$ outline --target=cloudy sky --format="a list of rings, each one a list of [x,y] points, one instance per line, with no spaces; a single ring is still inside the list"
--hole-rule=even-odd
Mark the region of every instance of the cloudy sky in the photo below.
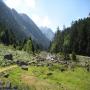
[[[44,26],[51,28],[55,33],[57,26],[59,26],[61,30],[63,27],[63,25],[67,26],[65,27],[70,26],[71,22],[80,18],[82,18],[87,17],[90,11],[90,0],[4,0],[7,5],[11,8],[15,8],[19,13],[25,13],[39,26],[41,26],[46,27]]]

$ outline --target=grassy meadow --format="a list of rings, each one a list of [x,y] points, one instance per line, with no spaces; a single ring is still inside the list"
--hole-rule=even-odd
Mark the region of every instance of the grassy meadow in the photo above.
[[[58,63],[53,63],[53,66],[39,66],[29,65],[28,67],[28,71],[24,70],[19,66],[14,63],[15,61],[19,59],[20,60],[32,61],[34,57],[31,53],[31,55],[23,51],[15,50],[11,47],[7,47],[7,46],[0,45],[0,81],[1,79],[3,81],[3,85],[5,85],[5,82],[10,81],[12,83],[12,87],[16,86],[17,87],[19,88],[16,90],[90,90],[90,72],[87,71],[85,67],[81,67],[78,65],[75,66],[74,69],[68,69],[62,72],[60,69],[60,68],[64,66],[63,65]],[[5,62],[3,58],[3,57],[5,53],[11,53],[13,54],[13,58],[14,58],[13,62]],[[1,75],[3,73],[7,73],[9,74],[8,78],[5,77]],[[85,61],[81,59],[83,58],[83,59],[85,58],[86,60],[86,57],[81,57],[83,56],[80,57],[78,56],[81,61],[79,62],[83,62]]]

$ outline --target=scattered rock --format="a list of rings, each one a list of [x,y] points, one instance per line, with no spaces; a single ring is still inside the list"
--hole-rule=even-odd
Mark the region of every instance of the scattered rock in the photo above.
[[[23,65],[20,67],[24,70],[28,71],[28,66],[24,65]]]
[[[3,86],[3,81],[0,80],[0,90],[2,90]]]
[[[24,65],[27,66],[28,66],[28,62],[20,60],[17,60],[16,64],[20,66]]]
[[[11,60],[13,60],[13,55],[11,54],[6,54],[5,56],[4,54],[4,59]]]
[[[6,90],[11,90],[11,82],[9,81],[7,81],[5,86]]]
[[[4,73],[3,77],[4,76],[6,78],[10,77],[9,76],[9,73]]]
[[[44,66],[44,64],[40,64],[42,63],[38,64],[36,65],[38,66]]]
[[[37,62],[35,61],[31,61],[27,63],[30,65],[36,65]]]
[[[0,85],[3,85],[3,81],[1,79],[0,81]]]

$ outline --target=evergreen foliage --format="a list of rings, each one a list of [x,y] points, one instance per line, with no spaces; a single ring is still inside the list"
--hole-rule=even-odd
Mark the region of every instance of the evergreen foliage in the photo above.
[[[30,38],[26,41],[27,40],[24,41],[25,45],[24,46],[24,50],[28,52],[29,53],[34,53],[34,47],[32,41],[32,39]]]
[[[56,53],[61,52],[68,53],[72,53],[73,51],[77,53],[75,54],[86,55],[90,56],[90,17],[86,17],[88,18],[80,19],[77,21],[72,22],[71,27],[67,28],[63,28],[65,29],[61,31],[59,29],[57,30],[53,43],[52,41],[51,50],[49,51],[53,52],[52,51]]]

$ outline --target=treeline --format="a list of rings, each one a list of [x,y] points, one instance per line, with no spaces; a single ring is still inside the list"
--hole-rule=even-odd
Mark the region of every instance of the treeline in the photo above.
[[[34,41],[32,41],[31,37],[23,39],[24,40],[17,40],[12,30],[10,30],[6,29],[2,24],[0,27],[0,43],[1,43],[7,46],[11,45],[12,46],[16,49],[21,50],[27,51],[29,53],[33,53],[38,51],[39,49],[40,51],[40,48],[38,44]]]
[[[70,53],[75,52],[77,54],[82,55],[86,55],[90,56],[90,17],[86,17],[88,18],[80,19],[77,21],[72,22],[71,27],[65,28],[61,31],[61,29],[60,31],[58,26],[57,31],[57,33],[56,31],[55,37],[51,45],[50,50],[52,52],[56,53],[61,52]]]

